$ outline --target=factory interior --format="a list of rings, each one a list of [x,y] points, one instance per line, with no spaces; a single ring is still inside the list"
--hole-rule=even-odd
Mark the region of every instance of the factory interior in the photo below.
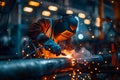
[[[120,80],[120,0],[0,0],[0,80]],[[72,21],[70,23],[68,18],[65,22],[61,20],[67,17],[71,15],[76,22]],[[31,35],[38,34],[34,31],[41,31],[35,40],[31,39]],[[50,37],[46,36],[49,29],[51,31],[50,35],[54,34],[54,38],[50,36]],[[42,25],[46,30],[47,28],[47,32],[42,32]],[[48,37],[42,40],[43,35]],[[58,25],[54,24],[58,19]],[[68,29],[76,30],[72,32]],[[29,31],[32,31],[33,31],[29,36]],[[50,29],[45,27],[49,25]],[[33,28],[30,30],[31,24]],[[47,21],[51,24],[47,24],[46,22]],[[62,41],[57,41],[58,38]],[[42,19],[43,21],[44,24],[42,24]],[[63,24],[68,23],[69,24]],[[35,37],[37,36],[32,36]]]

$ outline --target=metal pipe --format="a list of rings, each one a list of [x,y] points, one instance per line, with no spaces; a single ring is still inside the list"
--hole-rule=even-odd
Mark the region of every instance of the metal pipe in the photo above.
[[[89,64],[91,66],[96,66],[91,63],[94,62],[94,64],[99,63],[101,64],[98,66],[103,66],[105,61],[107,61],[107,64],[110,64],[111,63],[110,59],[111,61],[111,54],[107,54],[105,55],[95,55],[89,58],[85,58],[71,59],[62,58],[46,59],[27,59],[6,61],[1,61],[0,64],[0,80],[4,80],[8,79],[12,80],[15,79],[19,80],[17,79],[36,79],[40,78],[45,75],[49,75],[51,74],[58,73],[60,69],[65,71],[65,69],[71,68],[75,69],[80,68],[84,71],[87,72],[89,72],[88,68],[87,68]],[[88,62],[88,65],[83,64],[85,63]],[[119,62],[120,60],[120,59],[119,57]],[[100,68],[103,69],[103,67]],[[120,57],[120,55],[118,56]],[[75,65],[72,65],[73,64]]]
[[[68,59],[64,59],[60,58],[62,59],[33,59],[19,60],[3,61],[0,62],[0,80],[5,80],[7,79],[12,80],[16,79],[15,80],[21,79],[19,80],[28,79],[34,78],[33,79],[42,77],[42,76],[50,74],[53,74],[56,69],[68,68],[66,67],[70,66],[70,61]]]
[[[103,18],[103,1],[105,0],[99,0],[99,11],[100,23],[100,35],[99,39],[102,40],[104,39],[104,34],[102,26]]]

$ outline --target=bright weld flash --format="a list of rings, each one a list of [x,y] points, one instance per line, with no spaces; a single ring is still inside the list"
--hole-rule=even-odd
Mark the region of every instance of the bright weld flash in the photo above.
[[[70,58],[68,59],[74,58],[70,55],[66,55],[66,56],[61,55],[57,57],[60,58]]]
[[[72,56],[71,55],[67,55],[64,57],[68,58],[72,58]]]

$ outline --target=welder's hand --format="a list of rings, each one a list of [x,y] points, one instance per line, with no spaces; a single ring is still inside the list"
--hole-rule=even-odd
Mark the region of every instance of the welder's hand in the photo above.
[[[57,55],[57,56],[60,55],[61,51],[61,47],[55,43],[52,39],[50,39],[46,41],[43,45],[46,50],[48,50],[53,53]]]

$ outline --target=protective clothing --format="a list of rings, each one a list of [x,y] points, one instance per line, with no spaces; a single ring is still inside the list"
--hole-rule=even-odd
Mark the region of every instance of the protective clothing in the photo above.
[[[51,52],[57,54],[55,55],[59,55],[61,53],[61,49],[59,45],[56,43],[59,43],[61,41],[66,40],[72,37],[75,33],[77,26],[77,20],[72,16],[66,16],[62,17],[63,18],[57,20],[49,19],[41,19],[37,21],[37,23],[30,24],[32,25],[30,26],[28,31],[28,35],[32,40],[33,42],[37,42],[37,43],[42,45],[45,49],[50,51]]]
[[[47,40],[43,45],[44,46],[46,50],[48,50],[53,53],[57,55],[59,55],[61,52],[61,47],[57,44],[51,39]]]

